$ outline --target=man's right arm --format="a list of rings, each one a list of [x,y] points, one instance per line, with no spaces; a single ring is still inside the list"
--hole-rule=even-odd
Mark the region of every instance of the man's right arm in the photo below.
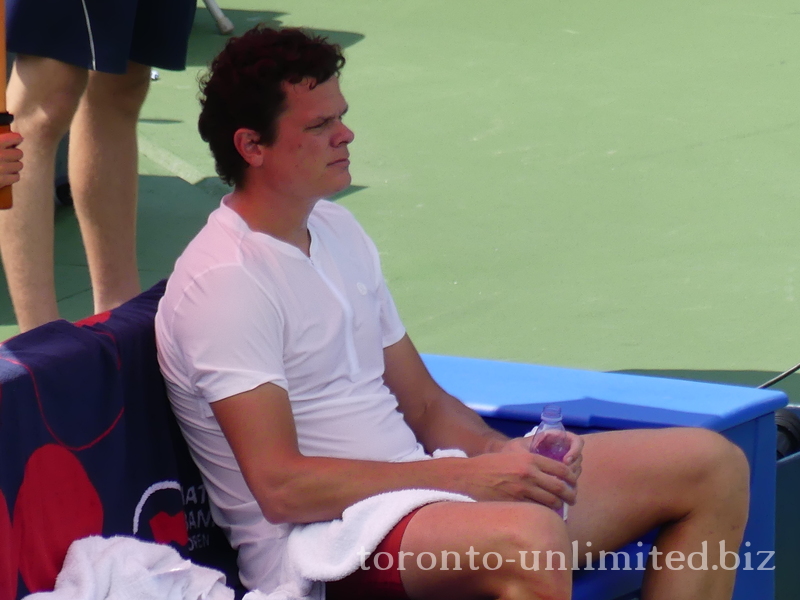
[[[268,382],[252,390],[211,403],[212,410],[233,451],[245,479],[266,518],[272,522],[310,522],[328,520],[340,517],[344,509],[362,499],[382,492],[413,488],[437,489],[465,494],[477,500],[504,500],[533,501],[552,506],[561,505],[556,496],[570,493],[562,479],[568,477],[567,466],[524,453],[486,454],[469,459],[450,458],[404,463],[397,463],[305,456],[300,453],[289,399],[286,390]]]

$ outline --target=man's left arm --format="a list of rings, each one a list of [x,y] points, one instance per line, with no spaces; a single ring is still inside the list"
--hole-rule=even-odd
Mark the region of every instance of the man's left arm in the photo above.
[[[510,439],[488,426],[478,414],[441,388],[431,376],[407,334],[399,341],[384,349],[385,372],[384,381],[395,396],[405,419],[427,452],[447,448],[460,448],[470,456],[491,452],[501,451]]]

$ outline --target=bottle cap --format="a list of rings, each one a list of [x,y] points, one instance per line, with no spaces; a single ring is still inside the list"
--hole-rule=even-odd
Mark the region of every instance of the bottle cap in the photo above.
[[[541,417],[543,421],[558,421],[562,419],[562,412],[560,406],[554,405],[548,405],[544,407],[542,412]]]

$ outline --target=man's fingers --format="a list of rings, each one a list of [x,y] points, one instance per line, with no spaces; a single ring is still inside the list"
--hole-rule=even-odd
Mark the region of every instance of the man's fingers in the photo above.
[[[23,166],[21,162],[10,162],[4,161],[0,158],[0,173],[4,174],[17,173],[21,170]]]
[[[0,174],[0,188],[15,184],[21,179],[18,173],[15,174]]]
[[[16,148],[23,140],[22,136],[15,132],[8,132],[0,137],[0,148],[4,149],[9,148]]]
[[[564,501],[556,495],[549,492],[541,488],[537,488],[534,494],[529,497],[528,500],[545,506],[554,510],[558,510],[564,505]]]
[[[573,463],[569,465],[569,469],[573,476],[576,482],[582,471],[582,460],[584,459],[580,455]]]
[[[562,496],[563,493],[565,496],[568,488],[561,480],[545,474],[539,473],[538,477],[527,486],[522,496],[516,499],[534,502],[556,510],[564,504],[565,500]]]
[[[573,488],[577,484],[577,474],[572,466],[568,466],[562,462],[546,457],[539,455],[532,455],[536,469],[546,474],[554,477],[566,483]]]
[[[557,509],[561,507],[564,503],[574,505],[576,501],[576,490],[558,478],[553,478],[548,476],[549,481],[541,483],[536,489],[534,496],[545,499],[542,501],[535,497],[533,499],[552,508]]]
[[[4,149],[0,149],[0,161],[7,162],[17,162],[21,161],[23,157],[23,151],[17,148],[6,148]]]
[[[560,499],[570,504],[575,504],[577,477],[564,465],[555,460],[540,456],[536,456],[530,481],[532,491],[539,488]]]
[[[564,464],[571,465],[582,456],[582,450],[584,445],[584,441],[582,437],[572,433],[568,433],[570,441],[570,448],[564,458]]]

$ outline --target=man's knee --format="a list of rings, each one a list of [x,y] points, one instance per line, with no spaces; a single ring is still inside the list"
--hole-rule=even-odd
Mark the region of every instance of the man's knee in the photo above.
[[[729,513],[738,520],[745,520],[749,503],[750,469],[748,460],[741,448],[718,433],[702,429],[688,430],[685,439],[687,450],[690,454],[687,464],[688,485],[698,493],[697,502],[712,503],[721,510]],[[717,504],[721,493],[728,500],[721,505]]]
[[[523,514],[528,508],[531,515],[522,514],[515,518],[497,524],[495,542],[500,549],[498,553],[503,557],[503,571],[499,582],[501,598],[529,597],[532,591],[537,599],[552,600],[569,598],[571,593],[572,549],[566,527],[561,517],[551,510],[537,505],[521,505]]]
[[[699,476],[706,482],[712,485],[717,484],[740,484],[749,482],[749,462],[744,452],[735,444],[716,432],[703,429],[690,430],[689,444],[694,453]]]
[[[15,115],[15,128],[29,141],[35,140],[39,143],[57,143],[67,131],[86,86],[87,74],[85,70],[55,60],[22,55],[17,57],[8,89],[8,100],[9,108]]]
[[[495,542],[515,555],[523,551],[540,550],[567,551],[571,547],[566,526],[562,518],[554,511],[541,505],[527,504],[520,504],[520,515],[514,515],[495,524],[494,531],[496,538]]]

